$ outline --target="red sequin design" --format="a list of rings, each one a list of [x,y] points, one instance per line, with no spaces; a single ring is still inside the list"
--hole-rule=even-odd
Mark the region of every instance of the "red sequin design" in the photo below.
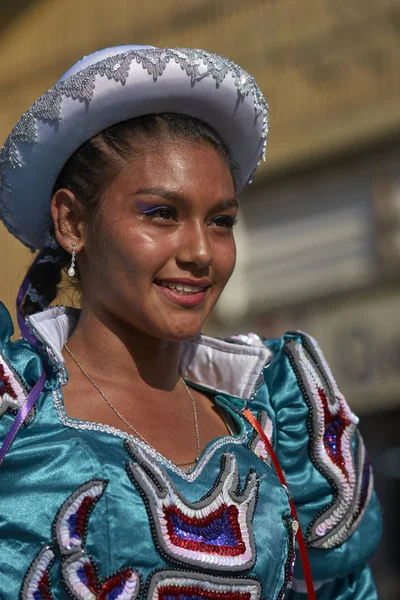
[[[95,568],[93,564],[85,564],[83,568],[85,576],[85,584],[89,591],[94,594],[97,600],[108,600],[109,595],[119,587],[123,587],[127,580],[132,576],[133,572],[130,568],[123,569],[105,581],[99,589]],[[50,596],[48,600],[53,600]],[[47,600],[47,597],[43,599]]]
[[[168,507],[164,507],[164,512],[167,522],[167,529],[171,542],[175,545],[193,551],[229,556],[237,556],[242,554],[246,551],[246,547],[243,541],[238,520],[238,511],[237,506],[222,504],[219,508],[203,518],[189,517],[174,505]],[[227,512],[230,526],[238,544],[233,546],[209,544],[205,542],[183,539],[175,534],[175,527],[171,519],[172,515],[176,516],[179,520],[192,527],[200,530],[212,524],[217,519],[222,518]]]
[[[116,574],[108,579],[102,586],[101,590],[97,597],[97,600],[108,600],[108,596],[117,588],[124,585],[127,579],[128,579],[132,576],[133,572],[131,569],[127,568],[120,571]]]
[[[98,589],[97,579],[95,569],[93,565],[94,564],[85,564],[83,568],[84,569],[85,577],[85,584],[90,591],[94,594],[97,595],[99,590]]]
[[[326,452],[330,458],[340,469],[349,482],[349,475],[342,452],[342,437],[345,429],[352,424],[349,418],[345,414],[342,404],[340,403],[337,413],[333,415],[330,409],[325,391],[318,386],[318,394],[322,404],[324,413],[325,429],[325,433],[323,441]]]
[[[17,399],[17,394],[14,390],[10,382],[10,377],[6,375],[4,368],[2,364],[0,364],[0,396],[3,396],[2,397],[6,394],[13,398],[13,399]]]
[[[158,588],[158,600],[188,600],[188,598],[198,599],[199,598],[206,600],[251,600],[251,594],[248,592],[236,592],[230,591],[226,592],[207,590],[199,586],[186,586],[169,585]]]
[[[75,533],[81,538],[83,538],[85,534],[87,518],[90,511],[97,500],[97,499],[90,496],[86,496],[83,500],[78,509],[76,515],[76,520],[74,524],[75,528]]]
[[[51,593],[50,588],[51,585],[49,575],[47,571],[45,571],[42,575],[38,584],[38,585],[37,589],[41,596],[40,595],[40,600],[53,600],[53,597]]]

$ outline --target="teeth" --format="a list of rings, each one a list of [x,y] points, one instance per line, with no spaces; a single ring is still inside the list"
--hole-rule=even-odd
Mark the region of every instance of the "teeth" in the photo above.
[[[167,287],[172,290],[176,290],[180,292],[189,293],[197,293],[203,291],[205,288],[202,286],[195,286],[179,284],[180,283],[174,284],[173,283],[163,280],[158,283],[163,287]]]

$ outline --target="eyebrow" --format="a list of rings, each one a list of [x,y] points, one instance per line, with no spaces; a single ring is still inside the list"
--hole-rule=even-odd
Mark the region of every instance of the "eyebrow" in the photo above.
[[[183,203],[186,199],[184,195],[177,191],[165,189],[166,188],[140,188],[134,192],[133,196],[149,195],[156,196],[170,200],[176,200]],[[238,208],[239,204],[236,198],[232,197],[232,198],[223,199],[217,203],[213,209],[219,210],[233,208]]]

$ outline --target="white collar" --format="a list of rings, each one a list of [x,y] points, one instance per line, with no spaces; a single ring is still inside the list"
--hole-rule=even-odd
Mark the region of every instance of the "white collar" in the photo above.
[[[204,388],[247,400],[251,399],[263,368],[271,362],[272,352],[265,346],[254,346],[213,338],[200,334],[196,338],[183,342],[182,347],[180,366],[180,373],[183,378]],[[58,306],[27,317],[28,325],[36,338],[46,346],[49,355],[59,368],[64,368],[63,346],[71,334],[79,317],[79,311],[69,307]]]

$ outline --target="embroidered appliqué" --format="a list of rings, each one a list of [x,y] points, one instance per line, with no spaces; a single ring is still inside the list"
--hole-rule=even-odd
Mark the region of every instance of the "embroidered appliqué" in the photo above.
[[[178,571],[168,570],[161,570],[152,575],[149,582],[146,600],[259,600],[261,597],[261,586],[258,580],[252,578],[242,579],[225,578],[197,573],[183,573]]]
[[[97,570],[93,560],[86,552],[80,554],[76,553],[66,558],[62,563],[62,573],[65,585],[72,596],[78,600],[132,600],[138,597],[140,585],[140,578],[137,571],[129,567],[123,568],[103,582],[99,582]]]
[[[271,458],[263,441],[255,429],[254,432],[248,444],[248,448],[257,456],[263,460],[270,465],[271,463]],[[272,445],[273,443],[273,427],[272,422],[265,410],[260,410],[258,413],[257,418],[264,432],[269,440]]]
[[[100,479],[94,479],[81,486],[65,501],[57,515],[53,525],[53,535],[62,556],[61,568],[64,584],[71,595],[78,600],[133,600],[138,596],[140,587],[140,576],[137,570],[130,567],[124,567],[102,582],[99,581],[97,568],[92,558],[85,550],[87,528],[90,515],[95,505],[101,498],[108,482]]]
[[[238,571],[248,569],[254,565],[256,553],[252,525],[252,519],[257,497],[258,485],[256,472],[251,471],[247,477],[244,489],[240,491],[237,461],[234,455],[228,453],[224,455],[221,471],[214,487],[208,495],[197,502],[189,502],[175,487],[167,473],[148,458],[144,452],[130,442],[126,442],[127,449],[137,462],[132,462],[127,465],[127,472],[132,481],[145,498],[148,513],[155,536],[155,541],[161,553],[171,560],[188,565],[214,570]]]
[[[55,559],[55,554],[53,548],[50,546],[44,546],[39,552],[32,562],[25,576],[21,589],[19,598],[22,600],[53,600],[53,596],[51,592],[51,585],[49,575],[50,569]]]
[[[98,480],[92,480],[78,488],[64,503],[60,509],[56,517],[53,530],[58,546],[63,554],[69,554],[81,549],[84,547],[86,539],[88,521],[92,510],[103,494],[107,483],[106,481],[100,479]]]
[[[288,537],[288,554],[285,566],[285,577],[283,585],[278,595],[277,600],[283,600],[287,590],[292,587],[293,576],[296,558],[295,549],[295,537],[299,525],[292,515],[285,515],[283,519],[286,529]]]
[[[307,544],[312,547],[333,548],[338,546],[354,532],[366,509],[372,492],[373,483],[372,470],[368,462],[361,436],[357,431],[358,418],[352,413],[339,390],[330,370],[316,342],[308,336],[301,334],[302,344],[289,339],[284,346],[297,378],[304,397],[310,408],[309,424],[310,440],[309,448],[312,461],[318,469],[331,483],[335,491],[333,502],[312,521],[307,533]],[[357,441],[356,459],[352,447],[355,437]]]
[[[0,355],[0,418],[8,410],[15,412],[19,410],[25,401],[28,395],[26,390],[18,376],[7,362],[4,357]],[[28,423],[32,421],[34,417],[34,412],[33,408],[28,417]]]

